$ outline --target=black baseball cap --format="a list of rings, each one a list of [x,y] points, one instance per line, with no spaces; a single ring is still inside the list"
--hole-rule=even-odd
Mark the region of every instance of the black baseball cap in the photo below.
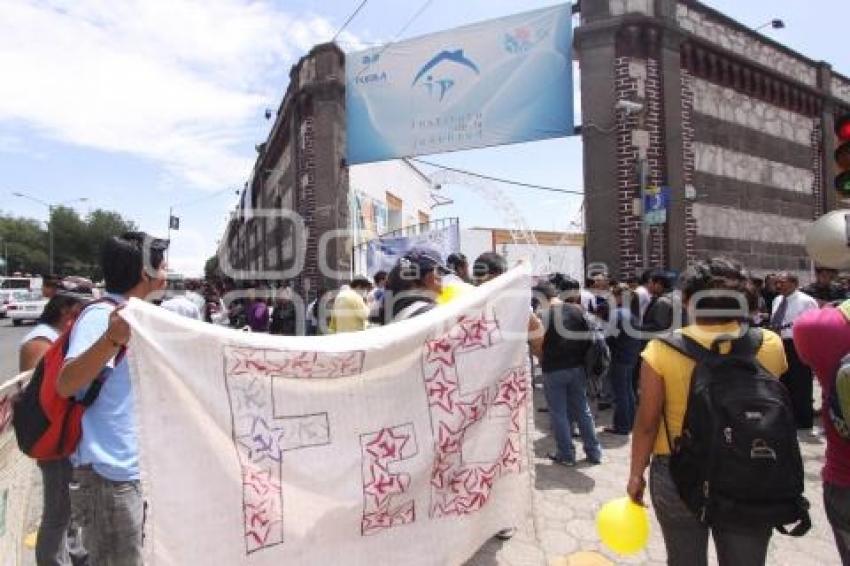
[[[448,274],[452,272],[445,264],[438,250],[428,246],[415,246],[404,255],[402,259],[418,267],[419,272],[423,274],[435,269],[442,274]]]

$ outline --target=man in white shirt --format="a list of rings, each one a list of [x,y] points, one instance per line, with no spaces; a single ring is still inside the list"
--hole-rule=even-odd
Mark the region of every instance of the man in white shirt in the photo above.
[[[781,335],[788,363],[788,370],[780,378],[789,390],[795,414],[798,429],[812,429],[814,416],[813,405],[813,376],[810,368],[799,359],[793,341],[793,322],[807,311],[819,308],[815,299],[798,290],[799,281],[796,275],[786,272],[777,275],[775,286],[779,294],[773,301],[770,325],[773,330]]]

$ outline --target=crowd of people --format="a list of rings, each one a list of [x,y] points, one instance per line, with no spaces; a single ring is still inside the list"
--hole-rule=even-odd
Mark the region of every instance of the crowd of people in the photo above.
[[[846,285],[833,270],[819,269],[815,283],[802,289],[793,272],[753,278],[733,262],[721,258],[695,264],[681,275],[665,270],[648,270],[636,278],[613,282],[605,272],[594,273],[583,283],[559,272],[535,279],[529,313],[528,340],[532,363],[539,366],[556,449],[548,456],[554,464],[571,467],[578,463],[573,438],[580,438],[587,464],[602,465],[604,458],[600,434],[631,436],[631,464],[626,491],[633,501],[643,504],[647,467],[654,510],[660,522],[670,565],[707,564],[707,536],[712,533],[721,565],[764,564],[773,525],[751,509],[766,509],[772,494],[740,506],[743,521],[729,520],[718,510],[712,522],[698,515],[680,482],[682,453],[695,426],[691,415],[695,377],[711,356],[743,358],[748,369],[784,384],[794,437],[781,445],[793,453],[798,429],[816,435],[812,369],[828,400],[844,356],[850,353],[850,310]],[[137,232],[107,241],[102,257],[106,293],[96,301],[87,285],[64,282],[54,290],[40,323],[22,341],[20,369],[32,369],[54,341],[68,328],[67,351],[57,385],[60,395],[82,399],[95,383],[100,393],[83,415],[81,443],[70,459],[39,462],[44,482],[44,507],[37,548],[38,564],[79,564],[87,553],[89,564],[141,564],[144,503],[140,484],[129,368],[124,354],[131,330],[117,312],[131,298],[156,299],[162,307],[187,317],[246,330],[284,335],[346,333],[399,322],[429,312],[458,294],[504,274],[509,269],[505,258],[489,251],[471,262],[462,254],[453,254],[444,262],[438,251],[422,246],[409,251],[387,272],[377,272],[372,279],[357,276],[339,290],[321,290],[304,306],[286,285],[274,289],[252,285],[227,304],[228,284],[194,281],[166,290],[166,243]],[[850,443],[831,418],[822,418],[827,444],[824,476],[824,501],[843,563],[850,566]],[[611,426],[598,430],[595,415],[612,408]],[[749,425],[723,429],[728,443]],[[770,453],[774,448],[754,444],[753,453]],[[508,527],[496,536],[509,538],[514,530]],[[760,412],[746,418],[767,419]],[[764,436],[783,431],[766,430]]]

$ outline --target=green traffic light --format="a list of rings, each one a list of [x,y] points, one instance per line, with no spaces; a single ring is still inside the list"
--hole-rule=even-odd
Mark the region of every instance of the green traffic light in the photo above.
[[[850,196],[850,171],[844,171],[835,177],[835,186],[836,190],[846,196]]]

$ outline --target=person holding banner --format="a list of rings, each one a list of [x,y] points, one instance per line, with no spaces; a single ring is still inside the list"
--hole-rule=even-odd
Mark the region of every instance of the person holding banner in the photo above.
[[[390,322],[405,320],[424,313],[436,307],[436,299],[442,291],[442,276],[451,272],[444,264],[438,250],[426,247],[415,247],[405,254],[388,274],[383,307],[383,315],[381,319]]]
[[[43,501],[41,521],[38,531],[35,553],[38,566],[62,566],[84,563],[87,555],[82,543],[78,527],[72,521],[69,487],[72,474],[72,465],[68,459],[36,462],[42,475]],[[19,368],[21,372],[33,370],[53,343],[77,316],[85,302],[93,298],[91,289],[71,283],[65,285],[56,281],[55,292],[48,302],[37,324],[22,340],[19,353]]]
[[[57,382],[57,393],[67,397],[84,395],[95,380],[100,379],[102,384],[99,394],[83,415],[81,440],[72,458],[74,466],[74,479],[80,486],[72,492],[72,506],[79,519],[90,563],[96,566],[104,565],[141,566],[144,505],[141,489],[134,399],[127,356],[121,355],[130,339],[130,328],[117,311],[132,298],[145,299],[164,288],[166,280],[165,252],[169,241],[154,238],[142,232],[131,232],[106,240],[101,259],[108,302],[98,302],[85,309],[75,323],[70,335],[65,361]]]

